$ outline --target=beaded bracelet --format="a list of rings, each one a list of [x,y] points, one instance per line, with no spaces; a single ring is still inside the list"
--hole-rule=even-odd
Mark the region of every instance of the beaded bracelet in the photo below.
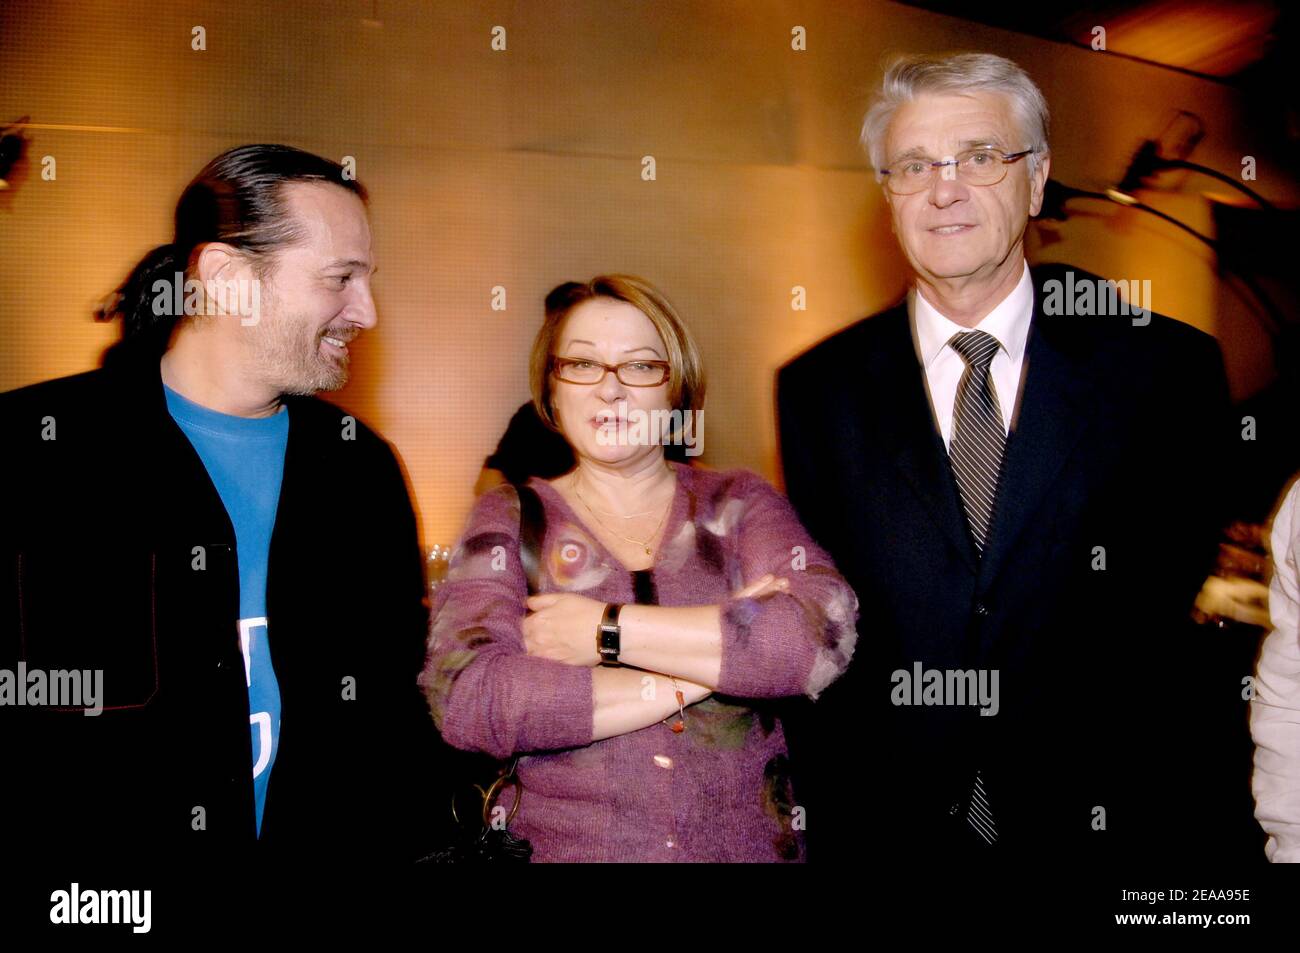
[[[679,710],[679,718],[671,727],[672,732],[680,734],[685,731],[684,710],[684,694],[679,688],[674,677],[670,675],[669,677],[674,687]],[[667,723],[668,718],[664,718],[662,723]]]

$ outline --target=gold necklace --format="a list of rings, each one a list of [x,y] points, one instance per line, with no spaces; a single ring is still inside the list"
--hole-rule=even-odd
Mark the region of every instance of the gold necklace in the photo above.
[[[639,540],[622,534],[609,527],[596,513],[581,494],[575,477],[573,488],[579,500],[598,523],[609,532],[622,539],[643,548],[647,555],[653,555],[653,549],[647,544],[657,536],[672,506],[675,494],[668,500],[660,519],[651,535],[644,540]]]
[[[590,507],[584,501],[584,505],[590,510],[604,514],[617,517],[621,519],[630,519],[650,515],[656,510],[653,509],[625,515],[612,511]]]

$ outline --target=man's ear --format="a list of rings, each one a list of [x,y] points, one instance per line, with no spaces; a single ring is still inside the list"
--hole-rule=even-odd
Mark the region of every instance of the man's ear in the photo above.
[[[1045,184],[1049,177],[1050,169],[1050,151],[1040,158],[1038,167],[1032,178],[1031,185],[1031,196],[1029,212],[1030,217],[1036,216],[1041,209],[1045,188]]]
[[[887,210],[889,213],[889,218],[891,233],[897,234],[893,204],[894,198],[889,189],[885,187],[883,183],[879,183],[879,187],[886,204]]]
[[[209,242],[201,246],[195,264],[195,278],[206,285],[209,281],[230,281],[236,279],[241,271],[247,267],[247,261],[233,246],[220,242]]]

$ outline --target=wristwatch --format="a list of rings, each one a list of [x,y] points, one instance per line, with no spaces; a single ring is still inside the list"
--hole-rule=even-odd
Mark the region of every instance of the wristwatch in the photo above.
[[[596,631],[596,641],[597,651],[603,665],[617,665],[621,646],[621,628],[618,622],[619,614],[623,606],[616,603],[608,603],[605,607],[603,618]]]

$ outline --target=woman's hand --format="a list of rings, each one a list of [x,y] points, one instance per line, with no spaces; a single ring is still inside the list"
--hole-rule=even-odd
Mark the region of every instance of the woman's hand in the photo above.
[[[596,630],[603,617],[605,603],[574,593],[545,593],[528,597],[526,604],[529,611],[521,624],[526,652],[532,656],[559,661],[566,664],[593,667],[600,665],[601,659],[596,647]],[[767,574],[732,594],[732,598],[761,598],[775,593],[788,591],[788,580]],[[696,684],[698,691],[709,692],[707,688]]]
[[[528,655],[560,661],[566,664],[593,667],[599,665],[601,661],[596,645],[596,630],[603,617],[605,603],[572,593],[545,593],[528,597],[526,604],[530,612],[521,623],[525,647]]]
[[[788,590],[788,580],[784,578],[778,578],[771,574],[768,574],[732,594],[732,599],[751,598],[757,598],[777,592],[783,592]]]

